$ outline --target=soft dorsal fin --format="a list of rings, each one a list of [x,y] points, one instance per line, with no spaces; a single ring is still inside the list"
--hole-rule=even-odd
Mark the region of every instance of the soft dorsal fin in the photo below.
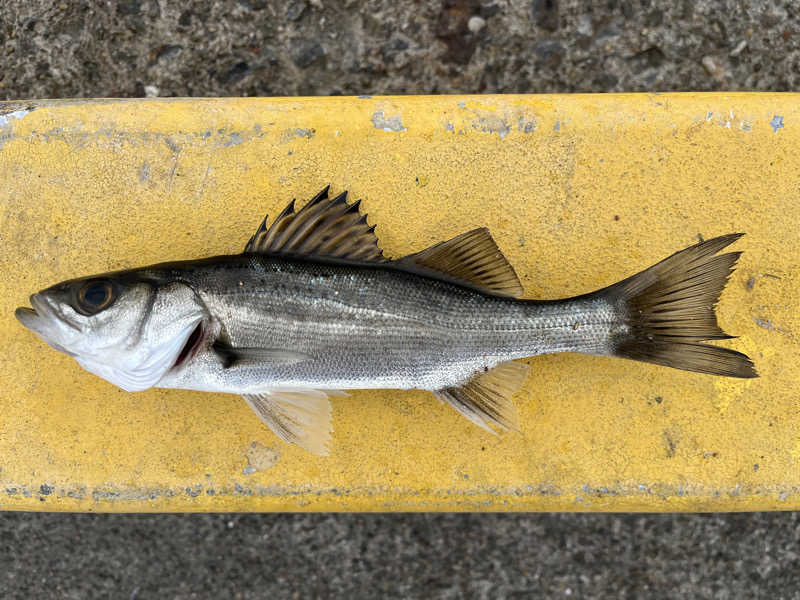
[[[489,425],[494,425],[504,430],[510,429],[520,431],[516,408],[513,403],[512,397],[523,385],[529,370],[528,364],[511,361],[500,364],[486,372],[474,377],[461,386],[456,386],[433,392],[439,399],[447,402],[460,413],[479,426],[493,433]]]
[[[480,289],[499,295],[519,297],[525,292],[514,270],[502,253],[486,228],[478,228],[460,235],[450,240],[436,244],[422,251],[400,259],[400,264],[421,266],[469,283]]]
[[[330,390],[297,389],[295,390],[273,390],[258,394],[244,394],[244,399],[266,425],[279,437],[287,442],[295,444],[317,455],[327,455],[332,432],[330,396],[339,395],[347,395],[340,391]]]
[[[245,247],[245,253],[287,253],[370,261],[384,261],[373,227],[367,225],[366,215],[360,215],[360,200],[350,205],[346,201],[346,191],[333,198],[328,198],[329,187],[326,187],[299,211],[295,212],[293,199],[268,228],[266,217]]]

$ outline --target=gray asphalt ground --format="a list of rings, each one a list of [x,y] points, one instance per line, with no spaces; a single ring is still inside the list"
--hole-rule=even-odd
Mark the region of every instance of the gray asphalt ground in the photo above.
[[[718,90],[796,90],[800,81],[800,6],[790,1],[628,0],[371,0],[210,1],[126,0],[90,1],[0,0],[0,98],[295,95],[415,93]],[[800,518],[794,513],[721,515],[79,515],[0,513],[0,599],[25,598],[550,598],[800,598]]]

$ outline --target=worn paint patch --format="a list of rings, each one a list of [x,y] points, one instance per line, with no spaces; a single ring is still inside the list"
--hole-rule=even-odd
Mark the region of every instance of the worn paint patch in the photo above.
[[[145,160],[140,166],[138,170],[138,177],[141,184],[144,184],[150,181],[151,172],[149,163]]]
[[[792,334],[791,330],[785,328],[775,324],[770,318],[764,317],[754,316],[753,318],[756,325],[763,329],[770,331],[773,331],[784,334]]]
[[[736,115],[735,111],[731,109],[727,113],[721,112],[716,114],[716,118],[715,123],[721,127],[729,130],[734,129],[734,125],[738,123],[737,127],[740,131],[749,132],[753,129],[750,120]],[[716,113],[708,112],[705,120],[711,122]]]
[[[517,121],[517,130],[522,133],[527,134],[533,133],[536,129],[536,122],[533,120],[527,120],[520,116]]]
[[[485,133],[498,134],[501,140],[505,138],[510,133],[511,129],[506,120],[494,114],[483,111],[472,124],[472,129],[478,131]]]
[[[241,473],[247,475],[261,471],[265,471],[273,467],[278,461],[280,457],[279,452],[254,440],[246,452],[245,456],[248,462]]]
[[[35,109],[33,107],[17,108],[21,105],[17,103],[10,103],[6,104],[0,103],[0,150],[2,150],[5,142],[12,138],[12,133],[13,121],[20,120]]]
[[[777,115],[770,121],[770,125],[773,131],[773,133],[777,133],[778,130],[784,128],[783,116]]]
[[[533,134],[538,127],[538,118],[529,111],[505,105],[496,106],[482,102],[459,102],[457,106],[471,113],[471,117],[462,116],[452,128],[448,127],[449,132],[461,127],[482,133],[495,134],[499,136],[501,140],[514,131],[523,134]],[[458,134],[462,133],[463,129],[458,129]]]
[[[374,113],[371,120],[375,128],[387,132],[404,132],[408,130],[403,125],[401,115],[394,115],[390,117],[386,116],[383,110],[379,110]]]
[[[239,145],[243,143],[243,139],[241,134],[236,132],[231,132],[228,137],[224,144],[225,147],[229,147]]]
[[[20,120],[23,118],[33,110],[31,107],[27,109],[23,109],[17,110],[3,114],[0,114],[0,127],[6,126],[10,124],[14,120]]]
[[[776,328],[774,324],[770,320],[766,318],[755,317],[754,322],[760,327],[767,330],[775,330]]]
[[[664,430],[662,433],[662,444],[667,458],[674,458],[682,437],[682,429],[678,426],[674,426]]]
[[[281,135],[281,143],[286,143],[294,139],[300,138],[311,139],[315,136],[316,130],[312,128],[296,128],[284,130]]]
[[[401,511],[413,507],[433,510],[445,508],[459,511],[480,509],[509,510],[516,504],[546,499],[563,509],[571,502],[602,510],[612,508],[619,502],[628,502],[632,508],[657,504],[673,510],[686,505],[673,503],[677,499],[689,497],[710,507],[727,504],[729,499],[740,499],[745,507],[749,499],[758,498],[765,502],[770,498],[784,502],[800,494],[800,487],[789,484],[758,484],[740,483],[730,486],[711,486],[689,480],[678,484],[657,481],[604,484],[587,483],[579,487],[560,488],[550,482],[512,487],[480,486],[467,489],[433,488],[426,490],[426,500],[414,500],[414,493],[404,499],[397,498],[398,489],[379,486],[358,486],[328,487],[243,484],[236,482],[216,486],[208,482],[169,487],[145,487],[103,486],[89,489],[81,486],[63,487],[46,484],[33,488],[22,485],[9,485],[0,491],[0,507],[17,506],[20,498],[32,498],[45,506],[66,504],[96,511],[129,511],[133,506],[146,510],[156,509],[165,502],[181,506],[185,510],[195,510],[202,504],[209,505],[203,497],[223,502],[227,499],[292,498],[298,507],[307,508],[335,496],[344,507],[357,498],[370,498],[370,507]],[[788,452],[794,461],[800,460],[800,441]]]

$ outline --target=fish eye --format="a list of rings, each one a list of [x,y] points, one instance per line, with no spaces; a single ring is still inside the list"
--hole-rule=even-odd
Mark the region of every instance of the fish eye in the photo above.
[[[109,280],[94,280],[86,283],[79,290],[77,296],[77,308],[86,315],[94,314],[109,307],[115,299],[114,287]]]

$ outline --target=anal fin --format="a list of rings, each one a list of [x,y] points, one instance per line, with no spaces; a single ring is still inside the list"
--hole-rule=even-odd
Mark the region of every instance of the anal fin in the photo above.
[[[315,390],[297,389],[295,390],[273,390],[258,394],[244,394],[244,399],[266,425],[279,437],[286,442],[295,444],[317,455],[328,456],[332,430],[332,410],[328,395],[347,395],[343,392],[331,390],[327,391]]]
[[[500,364],[490,370],[471,379],[462,385],[439,390],[434,393],[439,399],[448,403],[469,420],[490,432],[495,433],[490,425],[506,430],[511,429],[519,432],[518,416],[512,397],[523,385],[529,370],[528,364],[509,361]]]

